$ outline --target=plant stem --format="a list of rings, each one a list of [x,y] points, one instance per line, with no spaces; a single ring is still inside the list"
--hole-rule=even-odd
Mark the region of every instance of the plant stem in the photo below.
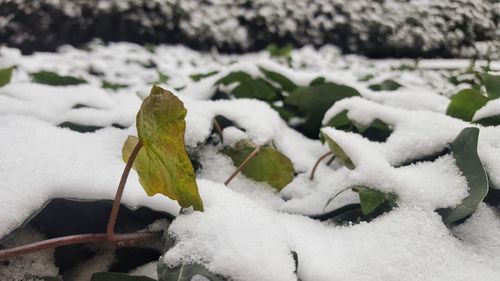
[[[334,155],[327,161],[326,165],[329,166],[335,159],[335,155]]]
[[[109,241],[114,241],[117,237],[114,231],[117,218],[122,197],[127,180],[134,161],[143,145],[140,140],[136,145],[131,153],[129,158],[123,171],[119,185],[113,203],[111,212],[109,216],[109,220],[108,221],[106,234]]]
[[[260,152],[260,146],[256,146],[256,147],[247,157],[233,173],[224,183],[227,186],[232,180],[241,170],[245,168],[249,161],[254,157]]]
[[[330,151],[324,154],[318,159],[314,165],[309,178],[311,181],[315,179],[314,178],[315,172],[320,162],[330,155],[334,153]]]
[[[213,125],[216,132],[219,136],[221,141],[222,144],[223,142],[223,130],[222,128],[216,119],[213,119]]]
[[[0,260],[3,260],[37,251],[63,246],[77,244],[110,242],[118,244],[119,246],[132,245],[138,241],[160,236],[161,233],[143,232],[137,232],[135,233],[114,235],[114,240],[110,241],[107,236],[107,233],[89,234],[82,234],[66,236],[45,240],[21,246],[3,250],[0,250]]]

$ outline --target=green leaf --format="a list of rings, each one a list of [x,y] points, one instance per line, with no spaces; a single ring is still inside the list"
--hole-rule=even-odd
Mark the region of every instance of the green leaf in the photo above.
[[[310,82],[309,86],[313,86],[317,85],[324,84],[326,80],[324,77],[318,77],[314,79]]]
[[[294,179],[294,170],[293,163],[284,155],[272,147],[261,147],[260,152],[250,160],[246,166],[242,171],[243,174],[256,181],[263,182],[267,182],[272,187],[279,191]],[[223,150],[223,153],[229,156],[232,160],[235,166],[239,166],[255,148],[255,146],[247,141],[242,141],[237,143],[234,148],[228,147]]]
[[[64,122],[60,124],[59,123],[58,127],[63,128],[67,128],[73,131],[75,131],[83,133],[91,133],[103,128],[104,127],[99,126],[87,125],[79,124],[71,122]]]
[[[355,167],[354,163],[352,161],[342,148],[329,136],[328,135],[323,133],[322,135],[323,135],[330,148],[330,149],[339,161],[350,170],[354,169]]]
[[[34,83],[44,84],[54,86],[64,86],[84,84],[88,82],[86,80],[70,76],[62,76],[54,72],[46,71],[39,71],[41,72],[32,73],[30,74]]]
[[[372,74],[367,74],[363,76],[358,79],[360,81],[365,82],[370,80],[374,78],[374,75]]]
[[[241,82],[231,93],[234,96],[238,98],[255,98],[260,100],[269,101],[275,100],[277,97],[275,90],[262,79],[250,79]]]
[[[488,102],[488,98],[483,95],[478,91],[471,89],[463,89],[453,96],[447,110],[446,114],[453,117],[461,119],[465,121],[471,121],[476,111],[482,107]]]
[[[156,281],[156,280],[145,276],[141,276],[131,275],[125,273],[105,272],[99,272],[93,274],[90,281]]]
[[[484,118],[474,121],[475,124],[479,124],[483,126],[496,126],[500,125],[500,115],[495,115],[491,116],[485,117]]]
[[[371,213],[381,205],[385,202],[389,202],[390,204],[394,204],[396,197],[393,193],[385,193],[375,189],[362,186],[358,187],[352,189],[359,194],[360,203],[363,215],[367,215]]]
[[[297,88],[298,87],[296,84],[286,77],[279,73],[265,69],[261,67],[259,67],[260,71],[265,75],[265,77],[277,83],[281,86],[281,89],[287,92],[291,92]]]
[[[356,89],[350,87],[329,82],[323,84],[306,87],[300,87],[291,93],[290,96],[285,99],[285,104],[296,106],[300,110],[304,112],[306,120],[304,124],[304,128],[303,130],[306,135],[313,138],[317,138],[323,117],[326,111],[336,102],[341,99],[360,95]]]
[[[198,264],[183,264],[174,268],[170,268],[165,264],[159,261],[158,266],[158,271],[159,281],[191,281],[193,277],[197,276],[202,276],[206,278],[211,281],[226,281],[226,279],[212,273],[202,265]]]
[[[170,78],[169,76],[157,70],[158,78],[159,79],[155,82],[158,84],[166,84]]]
[[[286,57],[284,58],[290,57],[291,53],[291,52],[293,49],[293,45],[289,44],[286,45],[281,47],[275,44],[270,44],[267,48],[268,52],[270,53],[271,57]]]
[[[14,67],[7,67],[9,68],[0,69],[0,87],[2,87],[9,83],[11,80]]]
[[[203,211],[203,205],[198,190],[193,167],[186,151],[184,143],[186,109],[181,101],[172,93],[157,86],[153,86],[150,95],[144,100],[137,116],[137,130],[139,138],[128,136],[123,149],[123,157],[126,162],[139,139],[143,145],[134,163],[134,167],[138,172],[141,185],[149,196],[159,193],[163,194],[174,200],[178,201],[179,205],[184,208],[191,206],[196,210]]]
[[[362,125],[349,119],[348,116],[348,111],[344,110],[338,114],[333,117],[327,122],[326,127],[333,127],[339,130],[348,131],[358,133],[372,141],[384,142],[392,134],[392,130],[389,125],[379,119],[375,119],[367,126]]]
[[[104,80],[105,81],[102,81],[101,87],[105,89],[110,89],[115,91],[119,89],[128,87],[128,85],[116,83],[109,82]]]
[[[489,189],[488,178],[479,157],[477,153],[477,148],[479,129],[474,127],[469,127],[462,130],[451,145],[451,150],[456,164],[466,179],[469,190],[468,196],[457,206],[453,208],[440,209],[438,212],[443,218],[444,223],[448,225],[459,221],[469,216],[476,210],[478,205],[486,196]]]
[[[500,75],[491,75],[487,73],[482,73],[481,75],[486,91],[487,94],[490,99],[495,99],[500,97]]]
[[[214,75],[218,73],[218,71],[210,71],[212,72],[203,73],[199,73],[190,75],[190,78],[194,81],[198,81],[204,78],[206,78]]]
[[[232,84],[233,83],[240,82],[240,83],[247,80],[252,80],[252,77],[248,74],[244,72],[240,71],[235,71],[237,72],[232,72],[227,75],[227,76],[220,78],[217,82],[216,80],[215,85],[221,84],[226,85]]]
[[[382,82],[383,83],[377,84],[373,84],[369,86],[370,89],[374,91],[393,91],[398,89],[403,86],[402,85],[395,81],[390,79],[387,79]]]
[[[348,111],[344,110],[333,117],[326,123],[326,127],[333,127],[340,130],[345,130],[349,128],[353,127],[353,122],[347,117]]]

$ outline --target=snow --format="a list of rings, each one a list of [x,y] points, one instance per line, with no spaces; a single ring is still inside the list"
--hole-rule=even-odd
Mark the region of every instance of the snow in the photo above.
[[[153,54],[139,46],[126,43],[115,43],[108,46],[96,45],[88,52],[66,47],[56,54],[46,53],[23,56],[14,49],[0,48],[0,66],[17,65],[12,83],[0,89],[0,199],[0,237],[5,237],[20,226],[50,198],[113,199],[124,166],[120,150],[128,135],[136,135],[135,116],[143,98],[158,78],[157,69],[171,77],[164,85],[182,99],[187,109],[185,142],[189,151],[201,165],[196,176],[205,211],[179,215],[167,230],[178,243],[159,260],[173,266],[182,263],[201,263],[215,273],[237,281],[258,280],[297,280],[310,281],[333,280],[497,280],[500,273],[500,220],[497,209],[484,204],[464,223],[451,229],[446,228],[435,209],[456,206],[468,193],[467,183],[449,154],[432,161],[400,166],[405,162],[440,152],[450,144],[461,130],[472,124],[444,115],[450,96],[458,87],[447,82],[448,72],[432,69],[398,71],[391,68],[399,62],[382,62],[355,56],[341,56],[336,48],[326,47],[316,51],[308,46],[292,52],[292,67],[264,52],[239,55],[200,53],[178,46],[158,46]],[[393,130],[386,142],[374,142],[352,133],[326,128],[321,130],[340,145],[356,166],[352,171],[335,161],[327,167],[326,161],[319,164],[313,181],[308,178],[315,161],[329,149],[326,144],[305,137],[289,127],[269,105],[258,100],[238,99],[210,101],[215,81],[233,71],[243,70],[255,77],[262,77],[258,66],[284,74],[299,85],[308,85],[311,80],[321,76],[330,81],[355,87],[362,96],[338,101],[325,115],[324,122],[346,109],[349,118],[362,125],[369,125],[375,118],[387,124]],[[236,168],[230,158],[220,152],[224,146],[231,146],[241,140],[249,140],[258,145],[274,146],[291,160],[297,174],[292,182],[280,192],[239,173],[227,187],[222,184]],[[306,216],[322,213],[328,197],[356,184],[398,194],[398,207],[370,222],[344,226],[314,220]],[[494,187],[500,187],[499,128],[476,126],[480,128],[478,153]],[[144,206],[176,215],[180,212],[177,203],[163,196],[147,197],[134,170],[130,175],[122,202],[132,208]],[[79,86],[55,87],[32,83],[28,73],[44,69],[81,77],[90,82]],[[224,143],[205,143],[212,132],[212,122],[216,115],[222,115],[236,124],[223,130]],[[326,211],[359,202],[356,192],[346,191],[331,202]],[[385,79],[393,79],[404,86],[396,91],[373,92],[368,86]],[[71,275],[82,280],[95,268],[103,271],[108,264],[100,262],[100,258],[87,263]],[[67,121],[104,128],[91,133],[79,133],[57,125]],[[496,101],[491,101],[474,118],[494,115],[498,110]],[[117,91],[101,89],[102,79],[129,85]],[[135,274],[155,276],[155,262],[134,270]],[[216,75],[194,82],[188,75],[217,70]],[[295,264],[291,251],[298,253],[298,271],[295,275]],[[367,73],[375,76],[370,81],[358,81]],[[101,75],[93,75],[88,72],[90,66]],[[112,124],[121,124],[125,129],[113,128]],[[144,66],[153,60],[157,67]],[[38,273],[53,269],[32,269]],[[49,252],[45,258],[52,264]],[[7,274],[3,265],[0,274]]]

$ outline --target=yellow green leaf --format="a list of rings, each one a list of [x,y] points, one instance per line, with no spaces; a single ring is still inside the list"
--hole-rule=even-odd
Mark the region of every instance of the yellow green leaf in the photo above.
[[[173,93],[154,85],[150,94],[144,101],[137,116],[137,124],[138,138],[129,136],[123,147],[123,158],[126,162],[137,142],[142,141],[143,147],[139,152],[133,166],[138,173],[140,182],[147,194],[151,196],[157,193],[161,193],[178,202],[181,207],[192,207],[196,210],[203,211],[203,205],[198,190],[193,167],[186,152],[184,142],[184,136],[186,124],[184,119],[187,112],[182,102]]]
[[[242,171],[243,174],[256,181],[263,182],[267,182],[272,187],[279,191],[294,179],[294,170],[293,163],[284,155],[272,147],[262,147],[257,155],[254,156],[248,163]],[[237,167],[254,151],[255,146],[247,141],[241,141],[234,146],[236,147],[228,147],[223,150],[223,153],[229,156]]]

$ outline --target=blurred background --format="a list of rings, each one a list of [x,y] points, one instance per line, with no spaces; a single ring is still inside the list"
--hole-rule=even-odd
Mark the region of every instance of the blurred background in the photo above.
[[[9,47],[19,48],[24,54],[40,51],[55,51],[60,45],[69,44],[79,47],[96,38],[104,42],[125,41],[143,44],[174,43],[200,50],[216,49],[221,52],[237,53],[260,50],[272,43],[280,45],[291,44],[295,47],[306,45],[321,46],[327,44],[337,45],[344,53],[355,53],[374,58],[400,57],[415,58],[465,58],[498,59],[500,55],[500,0],[442,0],[438,1],[418,0],[403,1],[399,0],[238,0],[233,1],[221,0],[0,0],[0,43]]]

